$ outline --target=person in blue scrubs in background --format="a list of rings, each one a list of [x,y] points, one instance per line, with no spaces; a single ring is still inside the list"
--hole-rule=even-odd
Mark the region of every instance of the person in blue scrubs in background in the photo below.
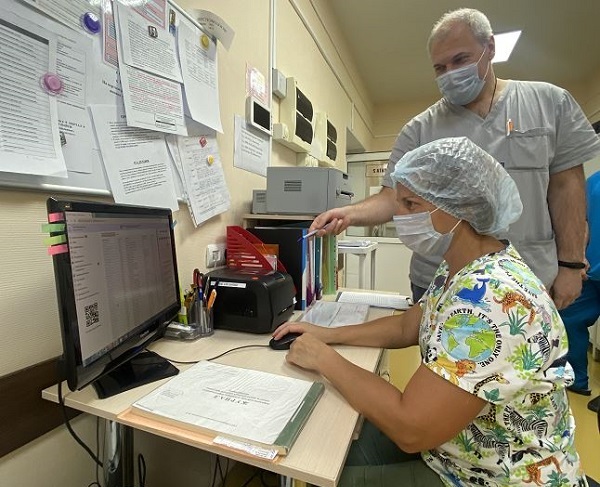
[[[560,311],[567,332],[569,343],[568,360],[575,371],[575,380],[573,385],[568,388],[573,392],[585,395],[591,395],[588,380],[588,362],[587,353],[589,341],[589,332],[588,327],[592,326],[600,316],[600,170],[587,179],[587,216],[589,240],[587,245],[586,256],[589,263],[589,268],[587,272],[587,280],[583,281],[582,293],[571,305]],[[597,411],[600,404],[600,396],[590,403],[590,409]]]

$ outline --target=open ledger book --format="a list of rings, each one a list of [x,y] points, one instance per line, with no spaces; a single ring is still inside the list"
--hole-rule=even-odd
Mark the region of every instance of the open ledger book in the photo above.
[[[181,426],[185,426],[268,449],[276,450],[278,454],[286,455],[297,437],[324,390],[324,384],[257,371],[202,361],[176,376],[133,404],[131,411],[154,419]]]

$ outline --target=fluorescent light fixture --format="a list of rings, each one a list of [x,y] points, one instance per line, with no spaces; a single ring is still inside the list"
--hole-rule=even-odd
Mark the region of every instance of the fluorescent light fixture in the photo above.
[[[504,62],[508,60],[513,49],[521,34],[521,29],[516,31],[507,32],[499,34],[494,34],[495,44],[495,49],[496,49],[494,58],[492,63]]]

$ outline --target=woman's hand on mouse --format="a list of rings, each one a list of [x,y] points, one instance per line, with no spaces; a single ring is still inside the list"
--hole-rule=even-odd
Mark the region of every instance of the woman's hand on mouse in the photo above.
[[[309,333],[315,336],[321,341],[325,343],[333,343],[333,337],[330,329],[303,322],[286,322],[278,327],[273,334],[273,338],[277,340],[291,332],[298,333]]]
[[[332,348],[310,332],[305,332],[292,343],[289,351],[286,356],[287,362],[306,369],[320,372],[320,361],[330,352],[336,353]]]

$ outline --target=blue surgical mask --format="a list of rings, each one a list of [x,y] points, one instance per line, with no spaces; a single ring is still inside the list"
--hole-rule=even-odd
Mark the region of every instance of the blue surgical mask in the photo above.
[[[485,49],[477,62],[468,65],[448,72],[441,75],[436,78],[439,90],[447,101],[456,105],[466,105],[475,100],[482,90],[489,70],[489,64],[483,79],[479,79],[478,68],[478,64],[482,59],[486,49]]]
[[[442,257],[447,251],[450,246],[454,234],[453,233],[462,220],[459,220],[453,228],[447,234],[441,234],[434,228],[431,216],[437,209],[437,208],[431,212],[424,212],[412,214],[392,216],[399,239],[411,250],[421,255],[435,257]]]

